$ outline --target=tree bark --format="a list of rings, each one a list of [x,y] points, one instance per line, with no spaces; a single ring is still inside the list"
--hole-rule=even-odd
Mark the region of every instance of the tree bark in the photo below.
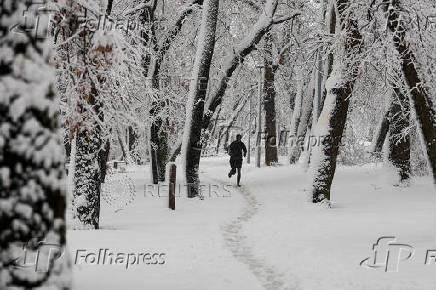
[[[303,93],[305,89],[306,85],[305,83],[306,79],[303,73],[302,68],[298,68],[296,75],[297,81],[297,90],[294,103],[291,120],[290,127],[289,136],[291,140],[291,144],[290,148],[289,157],[290,164],[295,163],[295,158],[293,158],[293,151],[296,149],[293,147],[297,146],[297,141],[300,136],[298,136],[298,130],[301,119],[303,102]]]
[[[74,179],[75,188],[73,202],[74,213],[81,223],[92,226],[95,230],[99,228],[100,200],[100,194],[101,174],[99,165],[96,161],[98,158],[99,150],[101,146],[100,130],[96,128],[92,131],[84,127],[80,127],[77,133],[76,148],[76,167]]]
[[[314,76],[316,72],[316,68],[315,68],[312,75],[312,79],[309,84],[306,91],[304,98],[303,96],[302,104],[300,109],[300,113],[298,125],[296,132],[297,141],[295,145],[291,148],[289,160],[291,164],[296,163],[299,159],[301,155],[302,150],[304,147],[304,143],[302,144],[298,143],[298,138],[305,138],[311,119],[315,94],[315,90],[314,85],[316,85]]]
[[[333,74],[334,78],[330,77],[326,84],[327,92],[324,106],[319,119],[316,125],[315,132],[316,137],[326,135],[321,145],[313,149],[313,153],[318,155],[317,161],[312,163],[313,176],[312,189],[313,202],[316,203],[331,199],[330,190],[336,168],[336,162],[340,143],[345,126],[350,99],[359,70],[359,61],[360,47],[362,38],[358,29],[357,21],[354,17],[353,13],[348,8],[350,7],[349,0],[336,0],[339,21],[342,29],[345,33],[345,46],[344,57],[334,57]]]
[[[186,182],[188,186],[188,197],[194,197],[200,195],[199,167],[202,145],[201,139],[202,127],[202,122],[204,110],[204,103],[206,95],[212,58],[214,52],[215,42],[216,27],[218,16],[219,0],[206,0],[204,3],[201,27],[199,37],[196,56],[193,70],[189,93],[189,99],[186,109],[187,115],[184,132],[182,156],[185,168],[185,172]]]
[[[132,153],[136,153],[135,154],[133,158],[136,164],[140,164],[141,160],[141,156],[138,156],[137,152],[135,152],[136,150],[137,145],[138,135],[135,128],[133,126],[129,126],[128,129],[129,139],[128,137],[129,142],[128,143],[128,149],[132,157]]]
[[[148,73],[146,77],[151,78],[153,89],[159,91],[159,80],[161,67],[165,56],[174,40],[181,30],[184,22],[188,16],[192,14],[196,5],[202,5],[204,0],[191,0],[182,10],[175,23],[165,36],[161,46],[159,48],[156,40],[154,20],[154,13],[158,2],[155,0],[151,7],[146,8],[146,14],[142,15],[144,24],[151,23],[151,38],[148,36],[144,36],[145,42],[150,42],[155,55],[154,61],[149,57],[145,58],[144,64],[147,68]],[[151,105],[153,107],[150,113],[155,119],[150,128],[150,143],[155,146],[150,146],[151,170],[153,183],[156,184],[160,181],[165,181],[166,173],[166,165],[169,159],[169,150],[167,126],[168,120],[158,116],[162,108],[166,106],[166,102],[157,102]],[[175,152],[180,151],[177,147]]]
[[[435,107],[432,100],[422,82],[415,66],[415,57],[409,45],[405,40],[406,29],[400,18],[400,0],[391,0],[386,2],[388,15],[388,27],[393,34],[393,43],[398,52],[401,59],[401,64],[406,82],[410,90],[412,105],[416,113],[416,117],[425,143],[426,151],[430,167],[433,173],[434,182],[436,185],[436,130],[435,126],[436,122]]]
[[[152,141],[154,140],[154,141],[158,140],[158,133],[156,127],[152,125],[150,131],[149,151],[150,155],[150,162],[151,176],[153,184],[158,184],[159,182],[159,177],[157,161],[158,160],[157,153],[157,148],[158,144]]]
[[[322,99],[320,105],[320,111],[322,111],[324,101],[327,95],[326,84],[327,79],[329,78],[333,69],[333,65],[334,57],[333,53],[329,53],[325,64],[324,66],[323,85],[322,83],[323,94]],[[337,20],[335,5],[333,2],[329,7],[328,22],[328,26],[329,34],[333,36],[336,32],[336,28]]]
[[[105,181],[106,174],[107,170],[107,162],[109,161],[110,147],[110,141],[108,138],[106,141],[103,149],[99,151],[98,157],[99,161],[100,171],[100,175],[101,183],[104,183]]]
[[[393,165],[397,168],[400,179],[400,182],[404,182],[409,179],[411,170],[410,157],[410,135],[403,136],[405,131],[410,125],[409,117],[410,107],[408,97],[402,93],[400,89],[394,87],[394,94],[390,108],[389,135],[389,153],[388,158]]]
[[[381,152],[388,133],[389,131],[389,118],[390,112],[388,109],[385,113],[377,126],[376,131],[375,131],[372,143],[372,148],[369,150],[373,153]]]
[[[264,84],[263,88],[264,92],[264,97],[265,123],[264,125],[266,137],[265,148],[265,162],[266,166],[270,166],[278,162],[277,140],[276,113],[275,102],[276,92],[274,84],[275,80],[275,71],[273,67],[272,54],[272,41],[273,41],[271,33],[267,33],[265,36],[265,48],[264,65],[265,69],[263,70],[264,74]]]

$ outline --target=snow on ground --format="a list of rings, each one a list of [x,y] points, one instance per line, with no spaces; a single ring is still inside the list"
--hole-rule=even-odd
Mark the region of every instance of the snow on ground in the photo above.
[[[93,289],[127,289],[131,290],[152,289],[262,289],[258,281],[245,265],[237,262],[230,251],[226,247],[222,234],[221,226],[237,216],[244,205],[242,196],[234,194],[229,198],[228,188],[215,188],[211,195],[205,195],[205,200],[181,198],[176,198],[176,211],[168,210],[168,195],[161,192],[162,198],[157,197],[157,186],[153,189],[146,185],[151,185],[148,168],[142,168],[135,172],[127,172],[135,184],[137,195],[134,201],[123,210],[116,212],[102,200],[101,230],[94,231],[82,230],[68,231],[67,237],[73,268],[74,289],[80,290]],[[84,258],[77,257],[81,265],[74,265],[77,251],[82,249],[88,252],[96,252],[100,249],[109,249],[114,253],[165,253],[165,265],[132,265],[128,269],[123,265],[87,265],[83,263]],[[203,179],[202,184],[212,184]],[[164,193],[166,188],[161,187]],[[79,252],[80,256],[85,252]]]
[[[307,182],[307,176],[298,168],[281,167],[275,168],[250,169],[244,182],[248,185],[245,189],[257,198],[259,206],[259,212],[244,229],[249,239],[250,245],[258,256],[264,257],[267,264],[274,266],[287,277],[291,277],[289,285],[299,289],[436,289],[436,264],[424,266],[426,250],[436,249],[435,229],[436,193],[430,178],[417,179],[410,188],[393,187],[390,183],[390,175],[382,168],[367,167],[349,168],[338,168],[332,190],[333,209],[327,209],[315,206],[305,201],[305,195],[302,191]],[[412,260],[401,262],[398,273],[387,273],[380,269],[369,269],[358,266],[360,262],[371,255],[371,248],[378,238],[383,236],[395,236],[399,242],[414,246],[417,255]]]
[[[165,253],[165,265],[133,265],[127,269],[119,265],[74,265],[75,289],[93,289],[97,287],[108,289],[262,289],[436,289],[436,263],[425,265],[426,250],[436,249],[436,193],[430,178],[416,178],[408,188],[391,186],[391,175],[382,166],[339,167],[334,182],[332,192],[333,208],[328,209],[310,204],[304,191],[308,177],[301,168],[284,166],[257,169],[244,163],[241,189],[229,185],[236,181],[227,179],[228,159],[223,157],[203,158],[201,165],[202,184],[209,185],[214,189],[209,197],[207,189],[204,200],[177,198],[175,212],[167,210],[167,197],[151,197],[151,186],[144,197],[144,185],[150,183],[148,168],[131,168],[127,174],[133,179],[137,193],[135,200],[121,211],[115,212],[103,202],[102,229],[97,231],[68,231],[68,240],[73,263],[78,249],[96,250],[107,247],[113,252],[150,252]],[[362,260],[372,255],[372,246],[381,236],[395,236],[399,243],[409,244],[415,248],[415,255],[409,260],[400,262],[398,273],[387,273],[379,269],[358,266]]]

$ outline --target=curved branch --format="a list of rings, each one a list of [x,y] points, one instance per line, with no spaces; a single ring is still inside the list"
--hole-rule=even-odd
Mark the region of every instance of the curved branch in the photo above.
[[[228,81],[232,76],[237,67],[244,62],[245,57],[252,52],[263,37],[271,28],[274,24],[274,15],[276,11],[278,3],[278,0],[268,0],[265,5],[262,14],[251,30],[243,40],[238,44],[232,47],[229,51],[223,65],[224,68],[219,79],[219,84],[217,88],[213,90],[206,104],[207,108],[204,114],[202,128],[207,129],[208,128],[210,121],[216,109],[221,103],[228,85]],[[294,13],[289,19],[296,17],[300,13]]]

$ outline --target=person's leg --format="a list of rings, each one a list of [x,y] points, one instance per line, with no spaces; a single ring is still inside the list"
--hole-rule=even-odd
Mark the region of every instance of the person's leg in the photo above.
[[[234,160],[230,159],[230,163],[231,169],[229,173],[228,172],[228,177],[231,178],[236,172],[234,165]]]
[[[241,172],[241,168],[237,168],[237,185],[240,186]]]

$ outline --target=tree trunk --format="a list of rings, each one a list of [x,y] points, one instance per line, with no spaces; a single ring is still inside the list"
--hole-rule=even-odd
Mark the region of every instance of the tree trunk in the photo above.
[[[387,110],[380,121],[376,128],[374,135],[370,152],[374,153],[381,152],[383,148],[383,145],[386,139],[389,129],[389,118],[390,112],[391,111]]]
[[[323,82],[322,84],[323,94],[322,99],[320,104],[320,111],[322,111],[324,101],[327,95],[326,84],[327,79],[329,78],[333,69],[333,65],[334,57],[333,53],[329,53],[328,57],[327,58],[326,63],[324,66]],[[336,32],[336,27],[337,21],[335,5],[333,2],[329,5],[328,12],[329,12],[327,20],[329,33],[330,35],[334,35]]]
[[[107,168],[107,162],[109,157],[110,143],[110,139],[108,138],[105,143],[104,147],[99,150],[98,155],[98,159],[100,174],[100,183],[104,183],[105,181],[106,174]],[[110,16],[113,6],[113,0],[108,0],[106,10],[106,16]],[[99,114],[100,121],[103,123],[104,121],[104,113],[102,110]]]
[[[138,139],[138,135],[134,127],[130,126],[129,125],[128,130],[129,138],[128,149],[130,153],[131,157],[133,152],[134,153],[134,157],[133,158],[136,164],[140,164],[141,160],[141,156],[138,156],[137,152],[136,151],[137,143]]]
[[[199,183],[199,165],[201,154],[202,144],[201,140],[202,126],[202,122],[204,111],[204,103],[206,95],[209,78],[211,63],[215,45],[215,40],[216,26],[218,15],[219,0],[206,0],[204,3],[201,27],[199,37],[196,56],[192,76],[189,93],[189,99],[186,109],[187,115],[184,132],[183,145],[183,159],[185,171],[186,182],[188,186],[188,197],[194,197],[200,194]]]
[[[92,226],[95,230],[99,228],[100,198],[100,194],[101,174],[98,162],[97,164],[99,151],[101,144],[100,130],[96,128],[92,129],[91,130],[85,127],[78,128],[76,139],[76,167],[74,179],[75,188],[73,201],[74,217],[79,219],[81,223]]]
[[[231,126],[230,125],[226,127],[225,130],[225,131],[224,148],[226,152],[228,152],[229,144],[230,134],[230,130]]]
[[[158,180],[162,182],[165,181],[166,175],[166,165],[168,161],[169,148],[168,141],[168,134],[167,130],[168,128],[167,123],[168,119],[164,120],[160,119],[154,124],[155,128],[153,129],[157,131],[157,140],[152,140],[157,142],[157,149],[156,154],[157,160]]]
[[[264,65],[265,69],[263,70],[264,74],[264,88],[263,86],[264,94],[263,93],[264,98],[265,122],[264,126],[266,135],[265,150],[265,162],[266,166],[270,166],[278,162],[277,141],[276,113],[275,102],[276,93],[274,85],[275,79],[275,71],[273,67],[272,56],[272,41],[273,41],[271,33],[267,33],[265,37],[265,50]]]
[[[298,146],[297,142],[299,137],[298,134],[298,129],[300,122],[302,113],[303,97],[303,92],[306,86],[305,83],[305,78],[303,72],[301,68],[297,68],[298,70],[296,74],[297,82],[298,82],[297,86],[297,90],[294,103],[290,126],[289,137],[291,140],[291,144],[290,148],[289,157],[290,164],[295,163],[295,158],[293,158],[293,153],[295,149],[295,146]]]
[[[404,25],[400,20],[400,0],[391,0],[388,8],[387,6],[388,16],[388,27],[393,34],[393,43],[398,52],[402,62],[401,64],[405,79],[407,84],[410,89],[412,104],[415,110],[418,123],[425,143],[426,151],[430,167],[433,173],[434,182],[436,185],[436,130],[435,126],[436,122],[435,108],[432,100],[419,77],[415,64],[415,57],[411,49],[405,39],[405,35],[406,31]]]
[[[159,180],[158,175],[159,175],[158,170],[158,166],[157,162],[158,158],[157,155],[158,150],[157,152],[158,141],[157,143],[158,137],[158,130],[154,124],[152,124],[150,130],[149,152],[150,154],[150,166],[151,176],[153,184],[158,184]]]
[[[221,127],[219,130],[219,132],[217,138],[216,152],[217,154],[219,153],[219,149],[221,144],[222,135],[224,130],[224,127]]]
[[[219,110],[218,110],[216,114],[216,118],[214,123],[210,123],[209,128],[208,128],[206,133],[205,134],[205,142],[204,147],[206,148],[208,145],[208,143],[215,134],[217,127],[217,126],[222,109],[222,107],[221,105]]]
[[[352,12],[348,10],[349,6],[349,0],[336,0],[338,15],[342,30],[346,33],[344,57],[338,56],[334,58],[333,72],[326,85],[327,93],[324,106],[314,132],[316,136],[325,136],[321,145],[313,149],[314,154],[316,161],[312,160],[313,179],[312,186],[312,194],[314,203],[320,202],[326,200],[330,200],[330,191],[336,167],[336,162],[340,143],[344,129],[349,105],[350,97],[353,91],[354,84],[359,72],[359,57],[361,41],[362,38],[358,30],[358,24]]]
[[[132,162],[129,151],[128,150],[127,145],[125,144],[123,139],[118,129],[117,131],[117,137],[122,153],[123,158],[126,163],[129,164]]]
[[[171,45],[178,35],[182,28],[183,24],[188,16],[191,15],[195,7],[203,4],[204,0],[190,0],[181,11],[174,25],[168,31],[160,47],[158,45],[156,41],[156,34],[154,22],[154,13],[156,9],[157,1],[153,1],[153,5],[145,7],[141,22],[145,25],[149,25],[152,30],[151,32],[152,38],[146,32],[142,36],[146,43],[150,43],[153,50],[153,55],[156,57],[152,63],[150,54],[144,57],[143,65],[148,73],[146,77],[152,80],[153,89],[159,91],[159,81],[161,66],[164,58],[171,46]],[[150,150],[151,170],[153,183],[156,184],[160,181],[165,181],[166,171],[166,165],[169,159],[175,159],[177,155],[174,155],[169,158],[169,151],[167,126],[168,120],[157,117],[151,126],[150,133],[150,144],[155,146],[150,146]],[[151,116],[157,116],[166,103],[154,103],[151,112]],[[175,148],[174,153],[179,152],[180,148]]]
[[[410,157],[410,135],[403,136],[405,131],[410,125],[409,117],[410,107],[408,97],[402,93],[400,89],[395,88],[390,110],[389,131],[389,153],[388,157],[391,163],[397,168],[401,182],[405,182],[409,179],[411,170]]]
[[[324,69],[325,64],[323,61],[323,45],[317,50],[317,59],[315,67],[316,69],[315,86],[315,95],[313,101],[312,125],[315,125],[318,120],[323,105],[322,105],[324,98],[324,91],[325,77],[329,68]],[[320,23],[320,27],[321,31],[326,31],[326,18],[328,10],[330,19],[332,15],[331,13],[331,9],[328,8],[329,0],[322,0],[321,3]],[[329,26],[329,33],[334,34],[331,30]],[[331,21],[329,18],[329,22]]]
[[[99,151],[98,158],[99,158],[100,174],[101,183],[104,183],[105,181],[106,174],[107,170],[107,162],[109,161],[110,147],[110,141],[108,138],[106,141],[103,149]]]
[[[302,144],[298,143],[298,138],[305,138],[306,136],[307,130],[310,123],[313,109],[313,103],[315,95],[315,87],[314,89],[315,82],[315,78],[316,68],[312,75],[312,79],[309,84],[304,97],[302,103],[300,110],[300,115],[297,129],[296,133],[297,139],[296,145],[291,148],[289,160],[291,164],[296,163],[299,159],[301,155],[301,152],[304,147],[304,143]]]
[[[152,108],[150,111],[153,121],[150,128],[150,145],[151,171],[153,183],[156,184],[160,181],[165,181],[165,175],[166,165],[168,158],[168,134],[165,120],[162,116],[158,116],[166,105],[165,101],[157,101],[152,104]],[[142,17],[142,22],[146,25],[148,24],[151,30],[151,38],[148,33],[144,33],[143,38],[147,45],[153,48],[155,54],[159,56],[165,51],[158,51],[156,37],[154,13],[157,1],[154,1],[154,6],[145,8]],[[151,79],[151,83],[152,87],[156,92],[160,92],[160,80],[159,82],[161,59],[152,61],[152,55],[145,55],[143,61],[143,65],[146,69],[148,71],[147,78]]]

